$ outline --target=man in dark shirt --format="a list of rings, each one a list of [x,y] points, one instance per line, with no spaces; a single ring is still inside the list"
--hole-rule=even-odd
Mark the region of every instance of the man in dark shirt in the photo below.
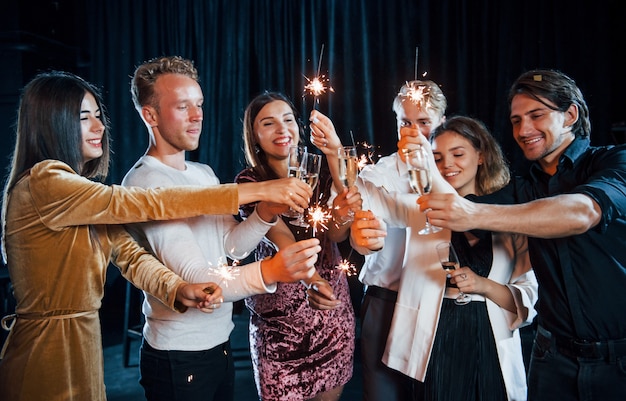
[[[431,223],[458,231],[474,229],[520,233],[528,235],[531,261],[539,282],[538,328],[529,371],[529,400],[626,400],[626,146],[590,147],[590,127],[589,112],[582,94],[572,79],[557,71],[536,70],[523,73],[513,85],[509,94],[510,114],[514,137],[527,159],[533,162],[527,177],[515,180],[500,192],[480,198],[466,199],[454,194],[433,194],[421,197],[418,202],[422,210],[431,209],[428,213]]]

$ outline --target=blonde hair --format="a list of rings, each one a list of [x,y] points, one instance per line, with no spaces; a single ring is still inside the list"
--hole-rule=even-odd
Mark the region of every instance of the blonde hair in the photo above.
[[[402,103],[406,101],[412,101],[419,109],[430,109],[435,111],[439,117],[444,117],[447,106],[447,101],[440,87],[434,82],[430,80],[413,80],[405,83],[400,89],[394,100],[392,107],[397,116],[401,111]]]

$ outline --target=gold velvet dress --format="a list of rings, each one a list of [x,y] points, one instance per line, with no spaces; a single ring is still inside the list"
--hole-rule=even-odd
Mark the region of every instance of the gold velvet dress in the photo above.
[[[98,312],[102,300],[107,267],[110,261],[118,266],[123,276],[140,288],[154,295],[171,308],[184,312],[184,307],[174,307],[176,291],[184,282],[137,244],[120,224],[142,221],[189,217],[204,214],[236,214],[238,209],[237,187],[232,184],[213,187],[183,187],[146,190],[103,185],[80,176],[64,163],[56,161],[44,161],[36,165],[18,181],[10,193],[6,219],[6,245],[9,271],[17,301],[16,318],[7,342],[6,352],[0,364],[0,399],[30,401],[80,400],[89,401],[105,400],[101,330]]]

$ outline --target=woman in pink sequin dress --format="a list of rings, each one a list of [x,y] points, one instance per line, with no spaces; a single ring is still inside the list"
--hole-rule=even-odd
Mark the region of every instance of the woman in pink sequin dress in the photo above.
[[[352,376],[355,341],[355,319],[346,275],[336,268],[342,258],[336,242],[347,238],[349,225],[340,225],[331,220],[328,231],[315,231],[322,247],[316,266],[317,274],[306,284],[315,284],[316,288],[325,287],[333,296],[322,309],[313,308],[307,299],[314,290],[297,283],[287,284],[279,283],[276,293],[253,296],[244,300],[250,312],[250,346],[258,394],[261,400],[338,400],[345,385]],[[287,176],[287,162],[288,148],[299,143],[303,130],[292,103],[282,94],[266,92],[253,99],[247,108],[244,117],[244,137],[248,167],[237,175],[235,182],[254,182]],[[256,249],[255,258],[260,259],[271,257],[283,243],[312,237],[312,230],[289,225],[290,218],[283,218]],[[323,164],[318,185],[310,204],[327,205],[333,183],[327,164]],[[347,209],[360,207],[360,195],[343,191],[334,202],[341,212],[347,214]],[[241,217],[246,218],[253,209],[253,203],[240,208]],[[340,212],[333,208],[333,214]]]

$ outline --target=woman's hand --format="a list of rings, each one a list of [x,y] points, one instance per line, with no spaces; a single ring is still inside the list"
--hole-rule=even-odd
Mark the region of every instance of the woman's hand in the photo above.
[[[306,292],[309,306],[315,309],[322,310],[328,310],[333,309],[340,305],[341,301],[336,299],[333,289],[327,281],[319,277],[318,279],[308,284]]]
[[[331,120],[327,116],[316,110],[312,110],[309,120],[310,121],[311,135],[310,140],[312,144],[322,151],[327,156],[338,156],[338,150],[342,145]]]
[[[301,213],[309,206],[309,200],[313,193],[311,187],[301,180],[293,177],[288,178],[284,178],[259,182],[248,182],[238,184],[239,200],[240,204],[244,204],[259,201],[265,201],[283,204]]]
[[[199,309],[204,312],[211,313],[216,309],[220,307],[223,302],[222,290],[220,286],[213,282],[207,283],[195,283],[193,284],[187,283],[179,287],[176,293],[176,301],[186,307],[191,307]]]

